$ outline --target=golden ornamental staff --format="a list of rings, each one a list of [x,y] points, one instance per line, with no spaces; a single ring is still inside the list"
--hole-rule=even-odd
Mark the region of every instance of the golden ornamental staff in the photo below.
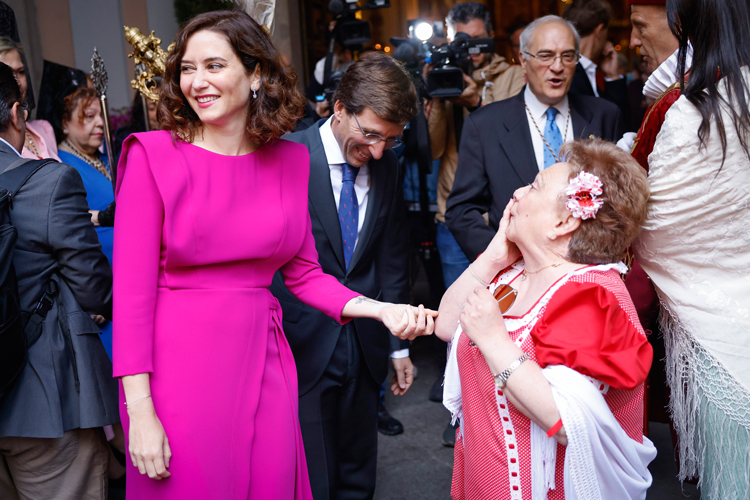
[[[145,131],[148,132],[150,131],[150,123],[148,107],[147,100],[142,94],[141,99],[144,121]],[[148,72],[147,68],[143,63],[135,64],[135,74],[138,75],[137,78],[141,75]],[[132,86],[132,80],[131,83]]]
[[[149,86],[155,87],[156,82],[152,79],[156,76],[163,76],[165,72],[165,66],[167,54],[173,47],[174,43],[169,46],[165,52],[161,47],[161,39],[155,36],[154,30],[149,36],[144,35],[137,27],[124,26],[125,38],[133,47],[133,52],[127,56],[132,57],[136,66],[137,77],[131,81],[131,86],[140,92],[142,96],[155,102],[159,100],[158,93],[151,90]]]
[[[91,78],[100,100],[102,116],[104,123],[104,130],[105,140],[113,188],[116,186],[116,167],[114,159],[114,151],[112,145],[112,140],[108,109],[106,93],[108,88],[108,77],[104,63],[96,48],[94,48],[94,52],[91,60],[92,64]]]

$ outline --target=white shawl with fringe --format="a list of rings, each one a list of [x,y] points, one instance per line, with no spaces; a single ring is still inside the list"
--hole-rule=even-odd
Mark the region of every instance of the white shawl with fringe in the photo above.
[[[655,457],[657,452],[652,442],[644,436],[642,444],[630,438],[614,417],[602,395],[587,377],[572,369],[562,365],[544,367],[542,372],[551,385],[556,405],[561,416],[568,441],[565,457],[564,472],[564,487],[566,500],[602,500],[619,499],[644,500],[653,479],[647,467]],[[532,488],[534,500],[547,498],[547,489],[542,487],[546,478],[554,477],[555,459],[548,459],[556,456],[557,442],[554,438],[547,438],[545,431],[532,422],[532,461],[536,467],[532,467]],[[544,471],[541,485],[536,466],[543,464]]]

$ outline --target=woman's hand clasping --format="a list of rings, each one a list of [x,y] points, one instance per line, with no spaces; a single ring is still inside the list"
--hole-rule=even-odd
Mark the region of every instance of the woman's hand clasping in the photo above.
[[[459,319],[463,331],[475,345],[481,348],[494,341],[508,341],[509,337],[497,302],[491,293],[484,287],[478,287],[468,297],[462,307]]]
[[[422,304],[418,307],[400,304],[391,304],[381,307],[379,318],[390,331],[394,335],[402,339],[412,340],[418,336],[425,335],[431,335],[434,330],[434,318],[438,315],[437,311],[426,309]]]
[[[130,418],[129,437],[129,453],[133,464],[141,474],[146,474],[153,479],[160,480],[170,477],[169,464],[172,454],[165,431],[155,412],[151,397],[135,402],[128,410]]]

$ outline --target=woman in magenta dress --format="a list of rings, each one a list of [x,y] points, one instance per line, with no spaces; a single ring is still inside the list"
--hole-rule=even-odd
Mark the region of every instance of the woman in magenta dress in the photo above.
[[[596,139],[572,143],[561,148],[565,161],[540,172],[533,184],[518,190],[506,208],[498,233],[487,249],[446,293],[441,304],[435,334],[452,342],[444,387],[444,403],[461,424],[457,433],[451,494],[454,499],[558,500],[563,499],[644,499],[652,478],[646,467],[656,454],[653,444],[643,436],[643,391],[653,354],[620,274],[628,269],[619,261],[645,219],[648,190],[645,174],[632,157],[609,143]]]
[[[115,294],[114,373],[122,379],[122,419],[129,450],[127,493],[129,499],[312,499],[297,414],[298,390],[294,359],[282,331],[281,307],[268,289],[275,271],[281,270],[288,288],[299,298],[341,322],[350,317],[378,318],[402,338],[432,332],[432,319],[422,308],[383,304],[357,295],[320,270],[308,213],[309,156],[306,147],[278,139],[301,114],[305,100],[296,89],[296,76],[282,63],[267,34],[245,13],[213,12],[196,17],[181,29],[169,57],[159,108],[161,131],[133,135],[125,142],[120,162],[117,192],[118,216],[114,247]]]

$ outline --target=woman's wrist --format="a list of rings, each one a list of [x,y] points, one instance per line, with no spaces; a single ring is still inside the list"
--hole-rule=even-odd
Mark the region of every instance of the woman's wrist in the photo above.
[[[376,302],[378,308],[377,311],[377,315],[375,319],[379,321],[383,322],[384,318],[384,312],[387,307],[394,305],[391,303],[389,303],[374,301],[372,302]]]
[[[146,416],[155,414],[155,410],[151,396],[146,396],[146,397],[135,399],[131,402],[126,404],[126,409],[128,414],[131,418],[135,417]]]
[[[477,258],[471,265],[473,273],[478,280],[489,283],[493,280],[498,273],[508,266],[498,262],[498,260],[486,252],[477,257]]]
[[[344,307],[342,311],[342,317],[349,318],[370,318],[382,321],[383,313],[383,309],[391,304],[382,302],[360,295],[350,300]]]
[[[487,255],[487,259],[492,263],[490,264],[496,271],[498,273],[509,266],[513,263],[515,259],[511,257],[511,253],[505,252],[501,254],[497,254],[491,251],[485,252]]]
[[[480,343],[474,342],[482,353],[492,373],[499,373],[506,369],[510,364],[525,353],[508,338],[504,339],[499,335],[495,335],[491,340]]]

